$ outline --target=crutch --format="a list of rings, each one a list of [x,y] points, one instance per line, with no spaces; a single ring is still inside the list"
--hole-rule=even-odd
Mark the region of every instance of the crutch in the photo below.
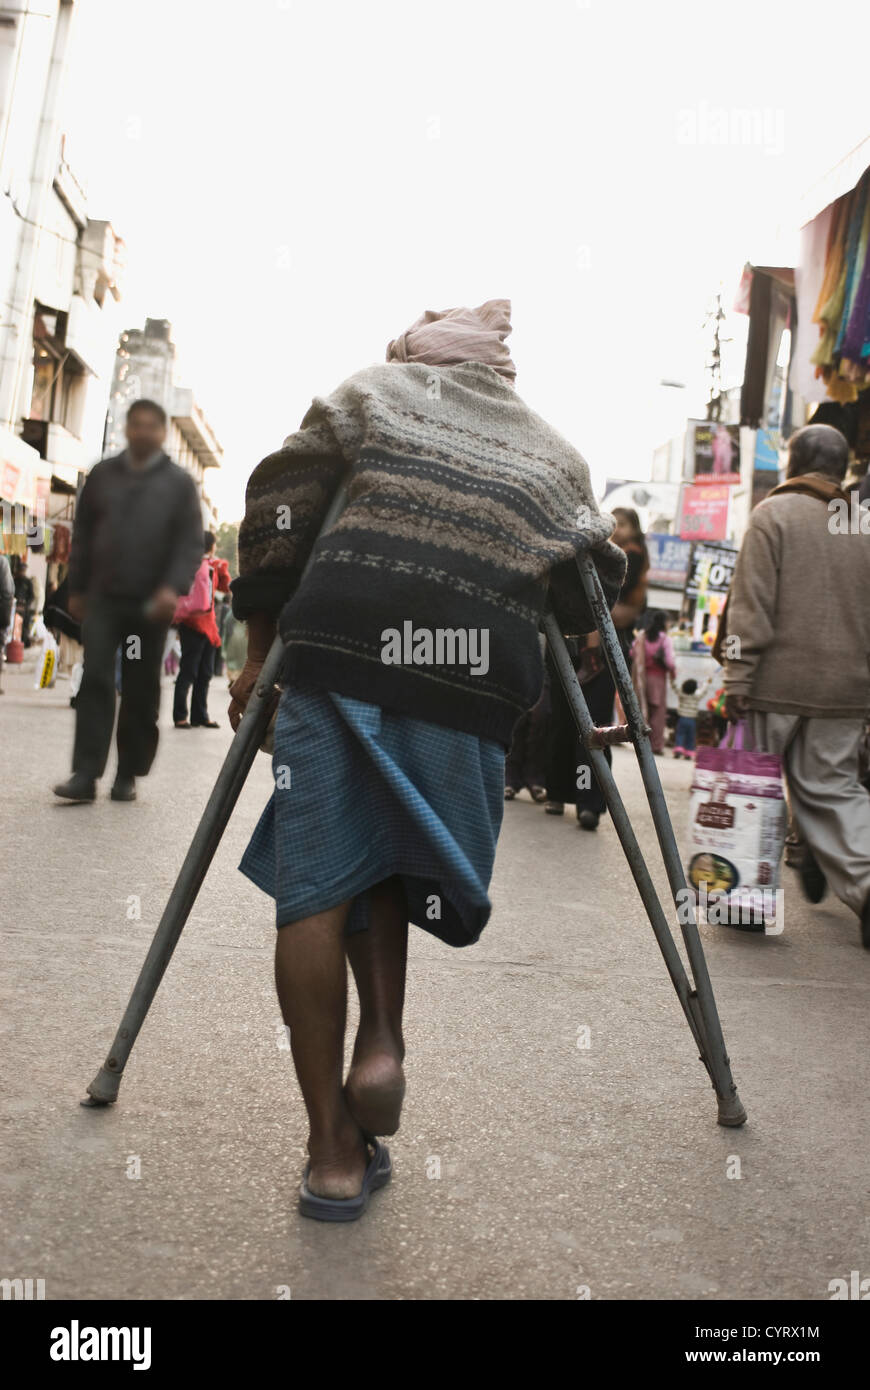
[[[693,911],[683,931],[696,988],[691,988],[626,812],[601,749],[606,743],[634,741],[672,891],[686,887],[674,837],[643,721],[594,565],[588,556],[578,559],[581,578],[605,647],[605,653],[630,722],[627,726],[606,730],[595,729],[553,613],[546,613],[543,626],[578,728],[586,746],[679,999],[719,1099],[719,1123],[741,1125],[746,1117],[733,1082]],[[171,893],[107,1058],[87,1089],[86,1106],[100,1106],[116,1102],[124,1068],[190,912],[264,735],[272,693],[283,663],[283,644],[277,636],[270,650]],[[332,502],[320,534],[330,529],[345,503],[343,487]]]
[[[277,635],[262,666],[260,677],[248,703],[171,892],[113,1042],[105,1060],[87,1089],[88,1097],[80,1103],[85,1106],[100,1106],[116,1102],[123,1071],[184,927],[265,734],[273,694],[284,660],[284,643]],[[319,535],[325,535],[343,510],[346,488],[340,486],[330,505]],[[303,579],[313,560],[313,549],[303,572]]]
[[[544,613],[543,628],[568,703],[606,803],[679,1000],[717,1096],[719,1124],[726,1126],[742,1126],[747,1117],[734,1083],[697,924],[694,897],[688,888],[649,739],[649,735],[592,557],[586,554],[576,558],[581,580],[628,723],[610,728],[595,727],[553,611]],[[694,981],[691,985],[603,749],[606,745],[633,742],[644,785]]]

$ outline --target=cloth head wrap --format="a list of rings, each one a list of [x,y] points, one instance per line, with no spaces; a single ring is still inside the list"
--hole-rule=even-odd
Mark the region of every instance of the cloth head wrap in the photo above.
[[[482,362],[492,367],[512,384],[516,376],[516,369],[505,341],[511,331],[510,300],[490,300],[476,308],[461,307],[440,311],[428,310],[403,333],[388,344],[386,360],[440,366],[448,366],[468,361]]]

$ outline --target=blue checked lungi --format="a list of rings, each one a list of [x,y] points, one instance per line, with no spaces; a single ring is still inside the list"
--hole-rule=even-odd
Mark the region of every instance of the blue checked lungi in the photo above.
[[[347,931],[367,928],[370,888],[395,874],[402,878],[407,898],[410,921],[453,946],[476,942],[491,913],[488,891],[504,804],[504,748],[500,743],[425,722],[332,692],[291,688],[282,693],[274,733],[273,772],[276,785],[239,866],[242,872],[275,900],[277,927],[353,899]]]

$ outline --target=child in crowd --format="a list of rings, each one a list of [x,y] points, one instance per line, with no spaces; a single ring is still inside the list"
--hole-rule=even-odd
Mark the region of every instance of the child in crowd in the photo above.
[[[701,696],[697,681],[688,677],[680,686],[678,702],[678,716],[675,733],[674,758],[693,759],[696,747],[696,724]]]

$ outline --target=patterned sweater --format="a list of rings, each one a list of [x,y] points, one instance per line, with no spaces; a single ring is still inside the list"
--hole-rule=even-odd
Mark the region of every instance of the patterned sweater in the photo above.
[[[587,465],[577,451],[519,399],[511,385],[486,364],[471,362],[448,368],[390,362],[357,372],[328,397],[315,398],[298,431],[254,469],[247,487],[245,517],[239,532],[240,577],[232,585],[234,614],[242,619],[259,610],[274,614],[288,651],[285,680],[312,688],[327,689],[508,745],[513,724],[540,694],[543,672],[537,625],[548,597],[564,630],[583,633],[593,628],[574,557],[591,548],[609,601],[614,602],[626,569],[624,553],[608,540],[614,523],[594,502]],[[338,483],[347,484],[347,502],[341,517],[318,543],[304,585],[298,582]]]

